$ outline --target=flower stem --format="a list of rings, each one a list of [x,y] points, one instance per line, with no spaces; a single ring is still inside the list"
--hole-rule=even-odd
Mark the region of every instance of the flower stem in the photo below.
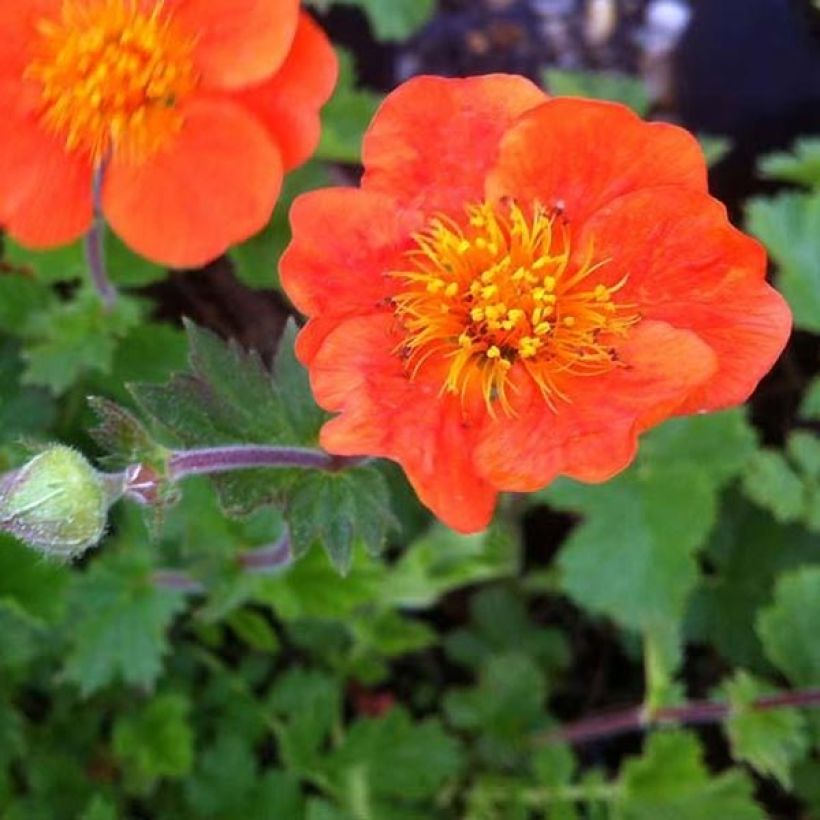
[[[728,703],[704,701],[694,701],[678,706],[660,708],[650,714],[642,707],[636,707],[579,721],[559,729],[536,737],[536,743],[566,743],[580,745],[602,740],[607,740],[624,734],[642,731],[653,727],[669,725],[700,725],[718,723],[729,718],[733,707]],[[820,687],[764,696],[754,701],[749,708],[759,712],[780,708],[797,708],[820,707]]]
[[[289,566],[293,558],[290,535],[286,530],[279,540],[269,546],[240,553],[235,560],[245,574],[256,575],[278,572]],[[202,595],[207,593],[207,587],[184,570],[161,569],[154,572],[152,576],[153,583],[155,587],[192,595]]]
[[[289,533],[286,530],[279,540],[271,546],[242,553],[238,556],[237,561],[244,571],[251,573],[266,573],[279,571],[289,565],[293,559],[292,545]]]
[[[172,481],[177,481],[187,476],[209,474],[246,469],[270,467],[276,468],[291,467],[336,471],[361,463],[361,459],[334,456],[319,450],[305,448],[252,445],[234,445],[230,446],[175,451],[168,461],[169,477]]]
[[[92,224],[85,237],[85,254],[92,282],[102,301],[106,311],[112,311],[117,299],[117,292],[109,278],[105,258],[105,225],[101,209],[101,189],[105,166],[101,165],[94,173],[92,187],[94,214]]]

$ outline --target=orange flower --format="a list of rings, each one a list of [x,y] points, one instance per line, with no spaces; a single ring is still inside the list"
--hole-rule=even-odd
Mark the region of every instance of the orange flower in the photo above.
[[[108,222],[127,244],[146,257],[176,267],[201,265],[265,226],[279,194],[283,172],[305,161],[317,144],[319,132],[318,110],[330,95],[337,77],[336,57],[320,28],[299,9],[299,0],[5,0],[0,9],[0,91],[5,107],[0,124],[0,222],[15,239],[32,248],[46,248],[73,241],[89,229],[92,218],[92,183],[95,172],[102,171],[101,208]]]
[[[671,416],[724,408],[744,401],[784,349],[792,321],[784,300],[765,283],[766,257],[761,245],[730,226],[723,206],[707,195],[706,167],[697,143],[687,132],[666,124],[646,124],[621,105],[570,98],[550,100],[526,79],[499,75],[458,80],[424,77],[410,81],[387,98],[366,136],[363,152],[365,175],[360,189],[327,189],[303,195],[292,208],[293,241],[281,263],[282,282],[296,305],[311,319],[298,338],[298,354],[309,370],[317,402],[338,415],[324,426],[320,442],[333,454],[379,454],[400,462],[423,502],[454,529],[473,532],[488,524],[498,491],[534,491],[562,474],[587,482],[605,481],[633,461],[639,433]]]

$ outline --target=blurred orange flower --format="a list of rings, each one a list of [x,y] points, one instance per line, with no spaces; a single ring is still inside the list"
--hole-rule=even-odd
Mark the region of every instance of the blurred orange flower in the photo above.
[[[645,123],[621,105],[578,99],[550,99],[524,78],[498,75],[459,80],[424,77],[410,81],[387,98],[366,136],[363,152],[365,173],[360,189],[327,189],[303,195],[292,208],[293,241],[281,263],[282,283],[298,308],[311,318],[298,338],[298,354],[308,368],[318,404],[338,415],[323,427],[321,444],[333,454],[375,454],[399,461],[423,502],[451,527],[468,533],[489,523],[498,491],[536,491],[559,475],[600,483],[622,470],[634,459],[639,433],[671,416],[720,409],[743,402],[779,356],[790,334],[791,316],[785,302],[765,283],[766,255],[760,244],[730,226],[724,207],[708,195],[705,163],[696,140],[679,127]]]
[[[337,76],[336,56],[321,30],[299,7],[299,0],[6,0],[0,9],[0,90],[5,108],[0,124],[0,222],[17,241],[32,248],[48,248],[73,241],[89,229],[92,217],[92,181],[96,171],[102,171],[101,208],[111,226],[132,248],[147,257],[174,267],[201,265],[265,226],[280,192],[283,172],[305,161],[319,142],[319,109],[332,92]]]

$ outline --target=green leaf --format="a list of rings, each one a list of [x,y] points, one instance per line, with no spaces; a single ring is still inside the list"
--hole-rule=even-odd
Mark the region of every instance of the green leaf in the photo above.
[[[761,174],[767,178],[814,187],[820,186],[820,138],[804,138],[796,141],[791,152],[780,152],[769,155],[760,160],[759,167]]]
[[[3,274],[0,278],[0,330],[17,335],[23,335],[32,315],[45,310],[53,301],[53,297],[49,289],[36,279],[31,276],[8,274]]]
[[[39,624],[57,621],[62,614],[65,606],[65,595],[69,574],[65,566],[44,560],[41,555],[26,547],[7,535],[0,533],[0,603],[11,607],[19,614]]]
[[[118,286],[128,288],[144,287],[164,279],[167,275],[167,270],[163,267],[140,256],[126,246],[118,236],[108,229],[104,236],[106,264],[108,274],[113,283]]]
[[[179,694],[165,694],[156,697],[144,706],[121,715],[113,727],[113,750],[123,767],[129,791],[138,794],[149,794],[161,778],[178,779],[188,775],[192,769],[194,760],[194,734],[189,722],[190,702]]]
[[[402,708],[394,708],[383,718],[360,720],[353,725],[342,744],[326,758],[326,773],[340,790],[351,791],[360,787],[374,797],[394,801],[399,807],[403,801],[419,800],[432,797],[447,780],[455,776],[461,767],[461,756],[458,744],[445,733],[437,720],[427,720],[414,723]]]
[[[749,230],[765,244],[779,267],[778,285],[791,306],[796,326],[802,329],[820,333],[820,232],[815,228],[820,222],[820,191],[813,194],[785,193],[771,199],[758,198],[750,200],[747,211],[747,225]]]
[[[271,220],[265,228],[250,239],[232,248],[228,253],[238,276],[248,287],[264,289],[279,287],[278,270],[279,258],[290,240],[291,235],[288,214],[292,203],[296,196],[304,192],[327,186],[331,181],[324,164],[317,162],[312,162],[291,172],[286,176],[283,188]]]
[[[648,113],[651,103],[647,88],[642,80],[628,75],[611,72],[597,72],[549,69],[544,72],[544,81],[551,94],[558,96],[574,96],[615,101],[628,106],[640,116],[644,116]]]
[[[110,371],[105,374],[94,374],[92,381],[94,389],[123,404],[133,406],[134,402],[127,385],[134,382],[155,382],[167,379],[172,373],[185,367],[187,351],[185,334],[177,327],[150,321],[142,321],[120,340],[114,355]]]
[[[195,817],[224,820],[241,816],[245,820],[250,820],[241,810],[251,797],[258,775],[252,750],[245,739],[235,734],[221,735],[201,756],[195,774],[185,782],[186,797]]]
[[[79,819],[80,820],[118,820],[118,815],[115,807],[106,799],[98,795],[96,795],[89,804]]]
[[[121,467],[141,463],[152,465],[163,461],[165,451],[137,419],[133,414],[115,403],[100,397],[89,397],[88,402],[99,420],[98,426],[89,431],[94,440],[107,452],[109,462]]]
[[[793,470],[783,455],[773,450],[760,450],[753,456],[743,477],[743,487],[748,497],[763,508],[769,510],[778,522],[787,523],[799,520],[803,514],[805,498],[803,481]]]
[[[53,423],[56,409],[52,396],[46,390],[21,386],[20,380],[23,370],[23,364],[20,358],[19,346],[11,339],[0,340],[0,407],[0,443],[10,442],[23,436],[41,434]]]
[[[108,312],[95,292],[83,290],[69,303],[55,303],[52,307],[33,315],[26,332],[30,337],[25,346],[24,355],[27,365],[24,379],[26,383],[48,387],[55,393],[62,393],[82,376],[89,372],[110,373],[119,341],[133,329],[140,320],[140,309],[138,303],[132,299],[120,296],[113,310]]]
[[[387,486],[382,475],[375,468],[362,467],[335,473],[306,472],[297,479],[289,495],[285,513],[288,521],[295,554],[301,556],[317,543],[322,545],[337,570],[344,575],[349,571],[352,559],[354,541],[360,539],[371,553],[376,553],[382,548],[387,533],[394,523]]]
[[[569,651],[564,636],[556,630],[548,629],[539,624],[534,624],[528,616],[524,602],[514,589],[498,586],[483,589],[476,593],[470,603],[470,628],[456,630],[447,637],[446,648],[448,656],[457,663],[476,669],[482,669],[493,656],[510,652],[519,652],[533,659],[546,677],[550,677],[566,666],[569,661]]]
[[[320,551],[312,551],[291,566],[286,573],[274,578],[261,579],[253,597],[254,601],[272,606],[280,619],[288,621],[308,618],[319,619],[345,619],[364,606],[372,603],[377,597],[385,572],[384,567],[362,549],[355,552],[351,570],[344,579],[340,579],[337,572]]]
[[[267,653],[275,653],[279,647],[279,641],[273,627],[266,618],[260,614],[249,609],[239,609],[230,614],[227,620],[228,625],[247,646],[256,651]]]
[[[324,416],[312,399],[306,373],[295,360],[292,347],[296,327],[291,325],[281,340],[272,378],[255,352],[246,353],[235,343],[225,343],[211,332],[189,323],[187,327],[190,350],[189,372],[176,375],[165,385],[135,384],[130,388],[140,408],[170,432],[179,443],[189,447],[241,443],[314,445]],[[287,488],[300,475],[298,470],[259,469],[229,473],[213,478],[223,509],[234,515],[245,515],[266,504],[281,501]]]
[[[152,580],[150,567],[139,561],[116,560],[97,561],[86,574],[78,578],[72,593],[73,606],[70,619],[72,646],[66,661],[66,677],[78,684],[83,697],[93,693],[119,678],[127,684],[148,688],[153,686],[162,669],[162,659],[168,650],[166,633],[175,615],[184,610],[185,600],[181,593],[156,587]]]
[[[731,713],[726,725],[734,757],[749,764],[762,775],[775,777],[785,789],[791,789],[791,766],[808,751],[805,721],[797,709],[780,708],[762,711],[752,708],[755,701],[762,696],[773,692],[772,688],[762,684],[745,672],[737,672],[732,680],[728,681],[724,687],[731,705]]]
[[[753,785],[743,772],[735,769],[712,779],[702,761],[701,752],[696,738],[688,733],[675,731],[656,734],[649,738],[641,759],[628,761],[622,769],[621,791],[615,805],[614,818],[618,820],[659,820],[665,818],[681,820],[765,820],[764,812],[753,802]]]
[[[450,690],[445,697],[444,707],[450,723],[457,729],[482,735],[478,750],[486,760],[514,763],[517,754],[528,752],[531,736],[545,725],[544,705],[547,697],[545,675],[532,658],[519,652],[510,651],[489,657],[482,670],[478,686],[472,689]]]
[[[288,767],[308,777],[322,770],[326,740],[341,719],[342,709],[342,699],[338,682],[315,670],[297,669],[290,670],[279,679],[271,700],[271,706],[280,719],[276,732],[283,759]]]
[[[795,685],[816,686],[820,678],[820,643],[817,639],[817,626],[820,621],[820,567],[806,567],[782,575],[776,585],[774,602],[759,614],[757,621],[757,629],[767,656]]]
[[[520,545],[517,534],[497,522],[484,532],[472,535],[463,535],[436,523],[421,537],[408,546],[389,574],[381,590],[383,600],[397,606],[413,608],[428,608],[450,591],[474,583],[512,576],[517,572],[520,564]]]
[[[810,383],[801,403],[799,413],[801,418],[812,421],[816,421],[820,420],[820,376]]]
[[[34,276],[43,283],[50,284],[75,281],[85,276],[87,269],[82,241],[80,241],[51,250],[41,251],[30,250],[16,243],[8,237],[3,239],[4,247],[4,260],[11,266],[22,270]]]
[[[727,661],[763,672],[771,671],[765,660],[759,638],[749,624],[754,622],[758,610],[770,601],[779,574],[811,561],[820,561],[815,538],[801,527],[781,525],[765,512],[734,493],[726,496],[721,517],[705,556],[711,571],[700,580],[698,589],[691,603],[687,625],[689,639],[700,644],[711,644]]]
[[[559,557],[563,589],[581,605],[632,629],[668,628],[680,620],[688,597],[699,575],[694,553],[703,546],[715,520],[719,490],[741,470],[754,445],[754,436],[740,412],[675,420],[648,435],[636,464],[630,470],[605,485],[589,486],[563,481],[538,496],[560,508],[583,513],[586,519],[571,533]]]
[[[352,56],[347,52],[339,51],[340,71],[339,81],[333,97],[323,109],[321,139],[316,155],[317,159],[333,162],[357,164],[361,161],[361,144],[364,133],[376,112],[381,99],[377,95],[357,87]],[[408,0],[416,7],[420,0]],[[392,8],[398,0],[388,0]]]

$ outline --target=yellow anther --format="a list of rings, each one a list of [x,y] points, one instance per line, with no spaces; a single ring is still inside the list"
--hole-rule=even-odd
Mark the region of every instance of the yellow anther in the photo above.
[[[485,316],[485,312],[483,308],[477,308],[473,308],[470,312],[470,316],[473,322],[480,322],[484,320]]]
[[[542,302],[547,294],[543,287],[538,287],[533,289],[532,294],[533,299],[537,302]]]
[[[490,268],[481,273],[480,280],[486,285],[492,283],[496,276],[496,272],[494,268]]]
[[[431,294],[435,294],[442,290],[445,286],[445,282],[441,279],[435,278],[428,281],[426,288],[427,292]]]
[[[444,292],[447,297],[451,298],[457,295],[458,291],[458,285],[456,282],[452,282],[447,285]]]
[[[541,340],[533,337],[522,337],[518,345],[518,353],[524,358],[532,358],[537,354],[541,346]]]
[[[506,312],[509,320],[516,324],[525,317],[525,312],[519,308],[513,308]]]
[[[474,214],[470,219],[470,225],[476,228],[480,228],[484,226],[486,222],[484,218],[481,214]]]
[[[553,326],[548,322],[541,322],[534,328],[534,332],[539,336],[544,335],[550,332]]]
[[[551,260],[547,257],[543,256],[538,259],[532,264],[532,270],[540,270],[547,266]]]
[[[511,277],[513,282],[518,282],[526,277],[526,270],[522,267],[518,267]]]
[[[485,354],[488,359],[499,359],[501,356],[501,350],[495,345],[491,345]]]
[[[469,241],[465,239],[462,239],[457,248],[458,255],[464,255],[472,247]]]
[[[487,248],[488,244],[487,240],[483,237],[478,236],[474,241],[475,247],[479,249],[479,250],[483,250]]]
[[[550,293],[554,291],[556,286],[556,281],[555,277],[551,276],[546,276],[543,280],[543,284],[545,289]]]
[[[468,333],[464,332],[458,338],[459,345],[463,348],[468,348],[472,347],[473,342],[471,338]]]
[[[499,290],[498,285],[490,285],[482,288],[481,293],[482,298],[486,299],[490,299],[494,297],[498,294]]]

